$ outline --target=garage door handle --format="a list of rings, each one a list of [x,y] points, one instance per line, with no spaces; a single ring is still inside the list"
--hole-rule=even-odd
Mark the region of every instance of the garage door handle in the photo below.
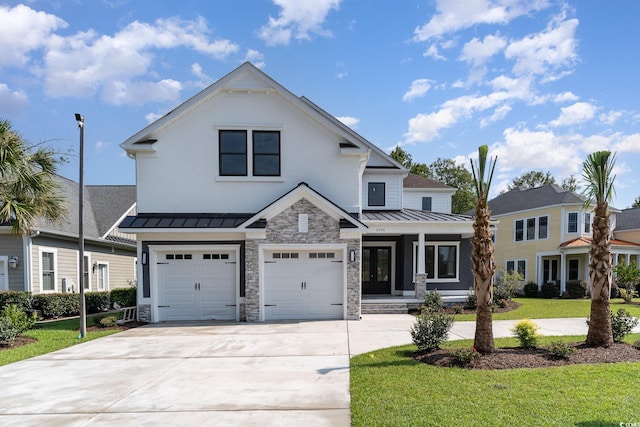
[[[273,307],[277,305],[274,304],[265,304],[265,307]]]
[[[230,307],[234,307],[237,305],[235,304],[228,304],[225,306]]]
[[[172,306],[166,305],[159,305],[158,308],[169,308]]]
[[[330,304],[333,306],[341,306],[344,304],[340,303],[335,303],[337,304]]]

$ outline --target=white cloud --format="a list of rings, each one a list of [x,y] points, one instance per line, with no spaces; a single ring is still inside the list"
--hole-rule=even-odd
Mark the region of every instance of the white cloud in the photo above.
[[[506,40],[498,35],[488,35],[481,41],[475,37],[464,45],[461,58],[474,66],[479,66],[485,63],[488,59],[501,51],[506,45]]]
[[[103,150],[111,145],[110,143],[102,141],[97,141],[94,147],[95,151],[99,153],[103,151]]]
[[[403,101],[410,101],[417,98],[421,97],[429,91],[431,87],[432,80],[426,79],[417,79],[412,82],[410,89],[402,97]]]
[[[559,94],[556,94],[553,98],[553,102],[558,103],[571,102],[576,101],[580,98],[578,96],[569,91],[564,92]]]
[[[614,124],[623,116],[624,112],[622,111],[613,111],[613,110],[606,113],[604,113],[600,114],[599,118],[600,122],[601,122],[608,125],[612,125]]]
[[[621,135],[619,139],[613,146],[613,151],[619,152],[636,153],[640,153],[640,133],[635,133],[630,135]]]
[[[208,55],[216,59],[223,59],[238,50],[238,46],[227,40],[208,41],[208,29],[204,19],[200,18],[194,21],[186,21],[174,18],[156,20],[154,25],[135,21],[113,36],[105,35],[100,36],[92,30],[67,37],[53,35],[48,43],[49,49],[45,56],[46,89],[47,95],[54,97],[72,96],[77,97],[88,97],[100,92],[107,102],[119,104],[126,100],[138,99],[137,103],[155,100],[177,100],[174,90],[179,89],[175,81],[167,79],[156,82],[136,82],[136,77],[149,75],[149,71],[154,59],[154,50],[186,47]],[[153,93],[142,93],[144,88],[150,89]],[[126,94],[129,89],[132,93]]]
[[[32,51],[44,47],[46,41],[56,29],[67,27],[67,23],[54,15],[32,9],[27,6],[20,4],[12,8],[0,5],[0,51],[0,66],[13,66],[20,67],[26,65],[29,61],[28,54]]]
[[[145,115],[145,120],[148,122],[146,123],[150,123],[154,122],[163,116],[163,114],[157,113],[149,113]]]
[[[594,105],[586,102],[577,102],[570,106],[561,108],[560,116],[555,120],[553,120],[548,124],[554,127],[565,126],[569,126],[590,120],[595,116],[596,108]]]
[[[567,74],[566,69],[559,75],[553,76],[560,68],[571,66],[577,59],[575,34],[578,24],[578,19],[565,20],[563,15],[550,22],[544,31],[527,36],[519,40],[511,42],[505,49],[505,58],[514,60],[513,72],[517,75],[544,75],[547,80],[553,80]]]
[[[339,9],[341,0],[309,0],[305,1],[293,0],[273,0],[275,5],[279,6],[281,9],[277,18],[269,17],[268,23],[260,28],[258,35],[269,46],[290,44],[291,38],[298,40],[309,40],[312,34],[325,37],[331,36],[331,32],[323,28],[322,25],[330,11]]]
[[[245,57],[245,61],[248,61],[258,68],[261,69],[265,67],[264,56],[262,53],[256,50],[252,49],[248,49],[246,54]]]
[[[213,79],[203,71],[202,66],[198,63],[193,63],[191,67],[191,71],[194,76],[199,80],[193,83],[196,87],[201,88],[205,87],[213,81]]]
[[[424,57],[430,57],[437,60],[446,60],[445,56],[440,55],[437,45],[435,43],[433,44],[432,44],[427,48],[423,54]]]
[[[0,83],[0,116],[14,116],[23,112],[29,107],[29,100],[26,94],[20,90],[13,90],[5,84]]]
[[[427,23],[416,28],[414,32],[414,41],[427,41],[445,34],[480,24],[506,24],[516,17],[547,7],[549,2],[542,0],[436,0],[436,12]]]
[[[485,127],[491,123],[504,119],[509,112],[510,112],[512,108],[509,104],[505,104],[497,107],[489,118],[482,119],[480,122],[480,127]]]
[[[357,129],[357,125],[359,124],[360,120],[360,119],[350,116],[341,116],[335,118],[337,119],[344,124],[353,129]]]

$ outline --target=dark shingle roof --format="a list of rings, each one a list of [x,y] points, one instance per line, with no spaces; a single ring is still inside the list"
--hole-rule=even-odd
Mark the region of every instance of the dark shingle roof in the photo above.
[[[199,214],[191,213],[157,214],[152,213],[150,214],[140,214],[136,216],[127,216],[119,225],[120,229],[155,228],[236,228],[255,214],[210,213],[206,213]]]
[[[403,188],[431,188],[452,189],[456,189],[454,188],[435,180],[429,179],[412,173],[408,173],[410,174],[403,180]]]
[[[549,185],[531,189],[519,188],[514,189],[502,194],[488,202],[488,205],[492,215],[498,215],[550,206],[565,204],[580,204],[584,203],[584,199],[575,193],[564,189],[556,185]]]
[[[124,185],[104,186],[93,185],[85,187],[85,191],[89,193],[92,209],[99,233],[103,235],[108,232],[123,215],[132,207],[136,200],[136,188],[132,185]]]
[[[640,229],[640,208],[631,208],[623,210],[616,215],[616,230],[627,230]]]

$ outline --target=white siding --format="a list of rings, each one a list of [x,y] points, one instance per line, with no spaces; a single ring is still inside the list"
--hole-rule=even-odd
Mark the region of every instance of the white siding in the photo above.
[[[372,172],[366,171],[363,177],[362,194],[362,209],[365,210],[371,209],[375,210],[382,209],[396,210],[401,209],[402,203],[402,185],[403,177],[400,175],[396,175]],[[369,206],[368,197],[368,183],[385,183],[385,206]]]
[[[422,210],[422,197],[432,197],[432,207],[430,211],[444,213],[451,213],[451,194],[447,193],[440,193],[425,191],[424,192],[418,191],[411,191],[405,190],[403,196],[403,208],[410,209],[415,209]]]

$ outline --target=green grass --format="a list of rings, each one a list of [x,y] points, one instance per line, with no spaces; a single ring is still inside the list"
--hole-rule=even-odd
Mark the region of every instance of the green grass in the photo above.
[[[503,313],[493,313],[493,320],[510,320],[528,318],[534,319],[549,318],[553,318],[588,317],[590,312],[590,299],[585,299],[581,300],[565,299],[523,298],[514,298],[513,300],[521,304],[518,309]],[[640,317],[640,305],[636,304],[624,304],[622,299],[611,299],[611,309],[614,313],[620,308],[624,308],[633,316]],[[461,314],[455,316],[457,321],[471,321],[475,320],[475,314]]]
[[[352,426],[491,426],[495,425],[522,426],[542,425],[547,426],[616,426],[622,423],[640,423],[640,411],[638,406],[640,363],[580,365],[546,368],[484,371],[455,368],[440,368],[417,362],[409,355],[416,349],[412,345],[379,350],[354,357],[351,361],[351,404]],[[497,346],[517,346],[517,340],[513,338],[495,339]],[[471,347],[472,340],[447,342],[446,347]],[[560,338],[568,342],[584,341],[585,336]],[[540,345],[545,345],[559,337],[543,337]],[[631,334],[626,341],[631,342],[640,338],[640,334]]]
[[[36,342],[8,350],[0,351],[0,366],[59,350],[84,342],[99,338],[119,332],[119,329],[107,329],[96,331],[88,331],[84,339],[78,339],[79,333],[79,319],[77,318],[48,322],[42,322],[37,324],[23,335],[37,340]],[[94,315],[87,317],[87,326],[93,325]]]

